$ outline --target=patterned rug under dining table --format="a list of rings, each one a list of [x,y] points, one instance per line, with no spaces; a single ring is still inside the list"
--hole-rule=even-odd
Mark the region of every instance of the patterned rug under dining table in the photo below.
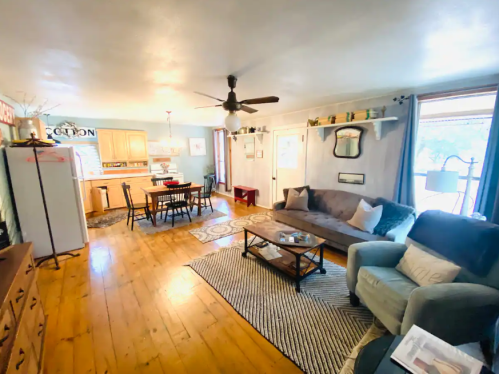
[[[162,210],[167,210],[165,209],[157,209],[158,196],[164,196],[173,194],[175,192],[170,189],[165,186],[153,186],[149,187],[143,187],[142,189],[146,196],[146,204],[148,204],[148,198],[151,197],[151,206],[150,211],[151,213],[153,226],[156,227],[156,213]],[[204,186],[193,182],[189,188],[185,188],[186,192],[190,191],[191,194],[190,199],[190,206],[193,207],[193,198],[192,194],[197,192],[198,196],[198,216],[201,216],[201,192]],[[177,189],[175,193],[179,192]]]

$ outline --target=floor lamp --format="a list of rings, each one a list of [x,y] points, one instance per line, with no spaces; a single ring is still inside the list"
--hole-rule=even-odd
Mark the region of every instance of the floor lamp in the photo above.
[[[466,216],[468,215],[470,194],[471,182],[473,178],[474,166],[477,162],[475,162],[473,156],[469,162],[456,155],[450,155],[445,161],[440,171],[428,171],[427,174],[426,185],[425,189],[431,191],[447,193],[458,192],[458,186],[459,172],[455,171],[446,171],[446,165],[449,159],[456,158],[465,164],[469,165],[466,186],[464,194],[462,206],[460,211],[460,215]]]

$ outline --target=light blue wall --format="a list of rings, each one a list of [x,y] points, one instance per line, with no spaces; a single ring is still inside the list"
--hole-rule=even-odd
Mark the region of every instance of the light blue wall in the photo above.
[[[183,145],[181,149],[179,157],[172,157],[172,162],[177,163],[178,170],[184,173],[184,178],[186,182],[190,182],[203,183],[203,177],[206,173],[206,168],[213,164],[213,147],[212,132],[211,128],[198,126],[172,126],[172,137],[177,140],[181,141]],[[109,119],[99,119],[68,117],[63,117],[49,116],[49,125],[54,126],[65,121],[74,122],[77,126],[101,129],[142,130],[147,132],[149,141],[159,141],[168,137],[169,133],[167,123],[158,123]],[[206,138],[207,156],[190,156],[189,147],[189,138]],[[84,138],[83,141],[97,141],[97,138]]]
[[[5,149],[15,137],[14,127],[3,124],[0,124],[0,130],[3,136],[3,141],[0,145],[0,210],[1,220],[6,220],[10,238],[12,244],[16,244],[21,242],[21,235],[18,229],[15,217],[15,212],[13,202],[13,198],[10,193],[7,172],[7,164],[5,158]],[[0,100],[12,105],[12,101],[4,96],[0,95]],[[15,113],[18,115],[21,113]]]

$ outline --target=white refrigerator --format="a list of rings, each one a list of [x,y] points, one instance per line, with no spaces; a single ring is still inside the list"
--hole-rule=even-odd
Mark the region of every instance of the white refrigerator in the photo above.
[[[79,182],[83,177],[81,160],[72,146],[59,146],[55,147],[36,148],[37,152],[48,213],[56,252],[60,253],[77,249],[83,248],[88,241],[88,233],[83,203],[83,196]],[[35,258],[47,256],[52,254],[52,250],[36,165],[34,157],[33,148],[8,148],[7,153],[10,177],[23,238],[24,242],[33,241]]]

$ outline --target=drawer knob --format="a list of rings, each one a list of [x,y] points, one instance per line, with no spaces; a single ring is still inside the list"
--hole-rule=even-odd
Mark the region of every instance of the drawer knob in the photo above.
[[[28,265],[28,270],[26,270],[26,274],[30,273],[34,268],[35,267],[31,264]]]
[[[43,332],[44,328],[44,324],[40,323],[39,325],[40,329],[38,333],[38,337],[39,335],[40,337]]]
[[[16,299],[16,303],[17,303],[24,297],[25,293],[25,292],[21,287],[18,292],[19,296]]]
[[[21,348],[19,352],[19,356],[22,356],[21,360],[16,364],[16,370],[19,370],[20,367],[23,363],[25,359],[25,353],[22,348]]]
[[[10,329],[8,325],[5,325],[4,328],[4,335],[0,340],[0,347],[2,347],[5,341],[9,338],[10,334]]]
[[[33,301],[31,305],[30,306],[31,311],[36,305],[37,304],[37,300],[34,296],[33,298]]]

